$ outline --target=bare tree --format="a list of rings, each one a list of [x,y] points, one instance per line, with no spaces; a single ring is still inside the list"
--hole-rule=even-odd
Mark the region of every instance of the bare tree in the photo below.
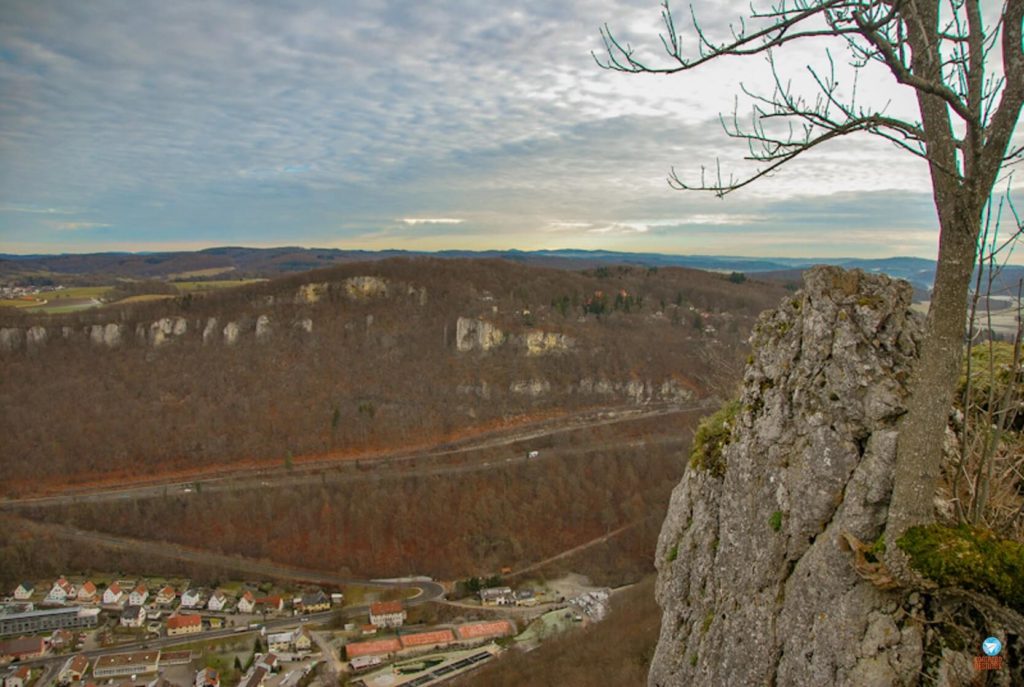
[[[982,0],[778,0],[764,10],[753,9],[733,27],[730,40],[712,41],[694,16],[686,41],[679,32],[667,1],[661,6],[665,30],[660,39],[668,60],[651,64],[605,26],[602,30],[605,51],[594,57],[602,68],[631,73],[670,74],[689,71],[726,56],[767,56],[775,80],[770,95],[742,89],[754,101],[751,125],[741,126],[738,117],[722,121],[729,136],[745,140],[757,169],[747,176],[707,179],[703,173],[697,183],[686,182],[673,170],[668,178],[672,188],[710,192],[722,196],[758,180],[821,144],[857,133],[883,138],[927,163],[940,227],[938,262],[927,325],[928,331],[911,384],[912,393],[901,429],[886,535],[891,542],[909,527],[933,520],[933,499],[941,466],[942,439],[961,366],[969,287],[985,205],[1003,169],[1024,159],[1024,148],[1011,146],[1024,99],[1024,54],[1021,49],[1024,0],[1004,0],[997,20],[985,26]],[[815,88],[809,95],[796,94],[774,59],[791,44],[810,41],[844,42],[855,73],[880,63],[898,84],[914,92],[920,117],[902,118],[857,101],[856,88],[842,97],[831,52],[825,46],[820,64],[808,67]]]

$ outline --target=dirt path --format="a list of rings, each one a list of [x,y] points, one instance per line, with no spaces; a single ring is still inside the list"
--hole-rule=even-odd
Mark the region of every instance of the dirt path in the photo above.
[[[609,540],[614,537],[641,524],[645,519],[640,519],[627,524],[599,537],[567,550],[546,559],[534,563],[506,575],[504,577],[509,578],[518,577],[530,572],[537,570],[551,563],[568,557]]]

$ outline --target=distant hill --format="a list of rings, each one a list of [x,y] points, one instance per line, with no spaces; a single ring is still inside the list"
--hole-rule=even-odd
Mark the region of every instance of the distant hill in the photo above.
[[[513,250],[468,251],[452,250],[433,252],[394,250],[374,251],[294,247],[254,248],[225,246],[190,252],[118,253],[39,255],[0,254],[0,285],[109,284],[117,280],[172,280],[269,278],[337,265],[402,257],[427,256],[461,259],[497,259],[536,266],[578,270],[613,264],[652,267],[682,267],[718,272],[742,272],[780,283],[799,285],[802,271],[814,265],[827,264],[905,279],[914,285],[917,299],[925,301],[934,279],[935,261],[916,257],[866,258],[756,258],[735,256],[685,255],[568,249],[527,251]],[[1024,279],[1024,266],[1008,266],[1000,275],[995,286],[996,293],[1014,293],[1019,280]]]

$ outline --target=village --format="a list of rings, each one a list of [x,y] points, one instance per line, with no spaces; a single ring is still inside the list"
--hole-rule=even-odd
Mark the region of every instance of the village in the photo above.
[[[413,586],[376,589],[358,588],[330,591],[321,588],[226,582],[215,587],[191,586],[187,580],[99,578],[61,578],[49,583],[22,582],[0,604],[0,684],[4,687],[309,687],[344,685],[356,687],[424,687],[437,684],[487,663],[512,646],[528,649],[554,633],[582,623],[601,621],[607,612],[608,591],[592,590],[567,600],[564,588],[541,591],[484,585],[472,578],[467,598],[447,603],[460,615],[445,622],[428,622],[417,612]]]

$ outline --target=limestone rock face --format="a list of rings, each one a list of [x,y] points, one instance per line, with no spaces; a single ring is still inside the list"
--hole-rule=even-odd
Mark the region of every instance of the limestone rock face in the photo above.
[[[202,331],[202,341],[204,345],[206,345],[213,342],[217,334],[218,326],[218,320],[214,317],[209,317]]]
[[[44,327],[36,325],[29,328],[26,333],[26,340],[27,344],[30,348],[44,346],[48,337],[48,332]]]
[[[388,292],[388,285],[387,281],[379,277],[373,276],[359,276],[346,279],[343,284],[345,292],[349,297],[358,299],[375,297],[386,296]]]
[[[240,329],[237,323],[233,322],[229,322],[225,326],[223,330],[224,343],[228,345],[233,345],[237,343],[240,335]]]
[[[724,455],[724,476],[690,467],[674,491],[657,547],[658,599],[663,611],[660,639],[650,672],[649,685],[917,685],[924,642],[922,624],[910,621],[897,594],[881,591],[858,575],[841,540],[846,532],[865,542],[874,542],[883,531],[891,488],[896,442],[895,422],[904,411],[906,386],[922,328],[921,318],[910,311],[911,286],[887,277],[823,266],[807,272],[804,290],[761,317],[752,335],[753,359],[746,369],[737,417]]]
[[[269,338],[272,332],[270,318],[266,314],[258,316],[256,323],[255,332],[257,340],[265,340]]]
[[[486,351],[501,345],[505,341],[506,337],[502,330],[490,323],[480,319],[460,317],[457,321],[456,332],[456,343],[458,352],[466,352],[477,350]]]
[[[154,347],[159,347],[169,342],[172,338],[181,336],[187,332],[187,321],[182,317],[165,317],[150,324],[149,329],[149,344]]]
[[[568,351],[575,343],[574,339],[564,334],[535,330],[526,333],[525,338],[525,343],[528,355],[535,356]]]
[[[14,351],[21,347],[23,336],[21,329],[12,327],[0,328],[0,351]]]
[[[525,380],[515,381],[510,384],[509,389],[513,394],[528,395],[535,398],[549,393],[551,389],[551,384],[547,380],[541,379]]]
[[[296,302],[302,304],[311,304],[319,302],[327,293],[329,288],[329,284],[325,282],[319,283],[310,283],[299,286],[296,297]]]

